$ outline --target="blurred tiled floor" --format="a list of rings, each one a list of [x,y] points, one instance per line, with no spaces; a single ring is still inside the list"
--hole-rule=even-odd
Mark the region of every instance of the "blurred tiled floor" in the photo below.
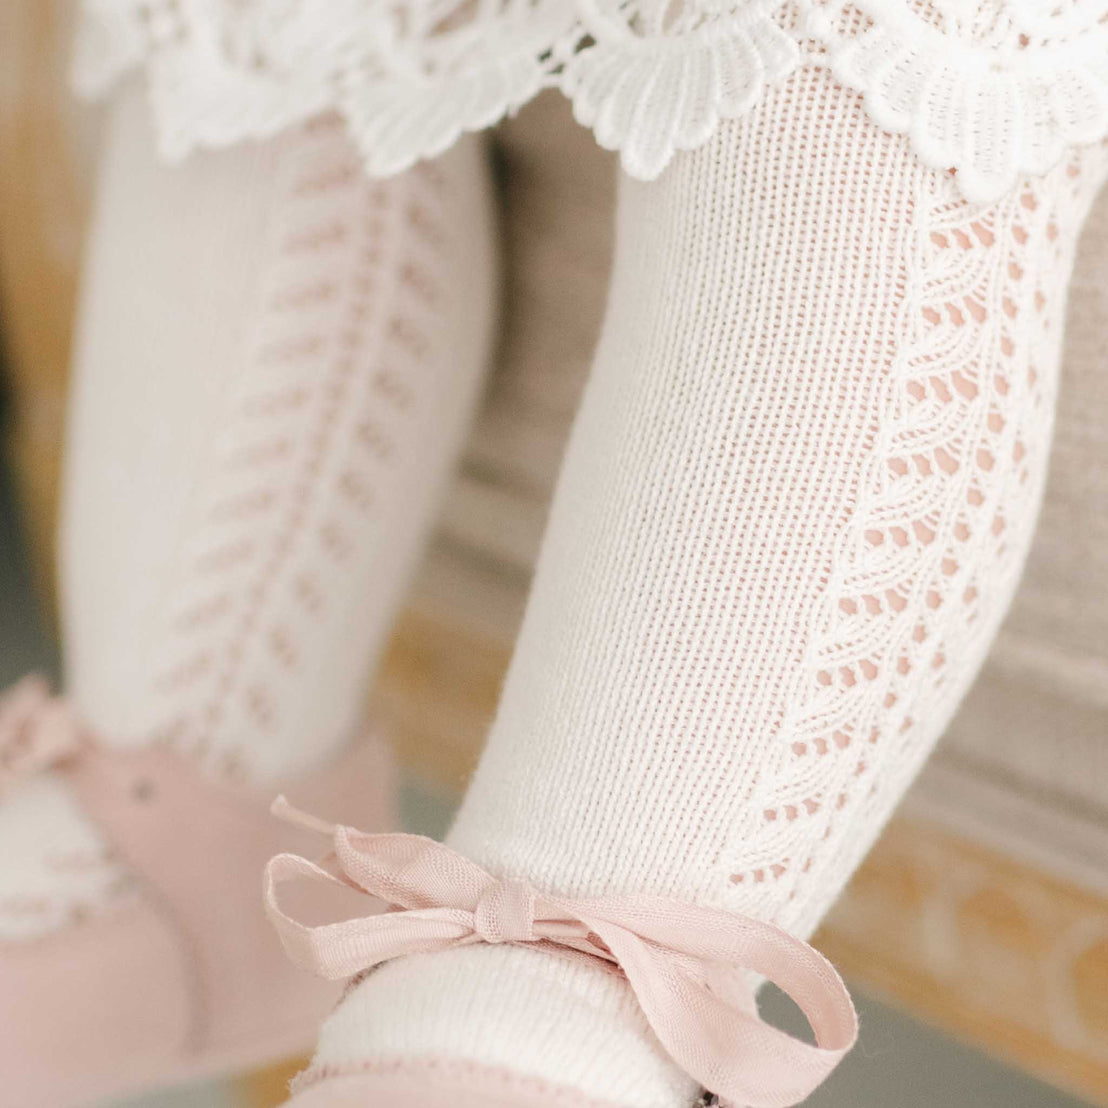
[[[809,1108],[1079,1108],[1079,1102],[1026,1078],[876,1002],[858,996],[862,1030],[860,1045],[824,1087],[809,1101]],[[0,471],[0,687],[30,669],[56,671],[56,655],[29,588],[8,488]],[[141,1098],[111,1108],[239,1108],[226,1086],[210,1084]],[[412,783],[404,792],[406,822],[413,830],[440,835],[450,817],[447,804]],[[798,1020],[786,1001],[770,996],[764,1004],[770,1019],[799,1032]]]
[[[205,1085],[170,1093],[162,1093],[152,1097],[146,1097],[121,1104],[117,1108],[237,1108],[233,1103],[230,1092],[218,1086]]]

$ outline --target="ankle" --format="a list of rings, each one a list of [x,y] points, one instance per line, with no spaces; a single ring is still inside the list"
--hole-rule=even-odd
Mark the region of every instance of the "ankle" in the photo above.
[[[624,978],[599,963],[538,949],[513,946],[473,946],[404,958],[381,967],[358,985],[324,1025],[311,1072],[339,1072],[401,1062],[470,1063],[563,1088],[589,1099],[626,1108],[684,1108],[695,1101],[699,1089],[668,1057],[650,1030]]]

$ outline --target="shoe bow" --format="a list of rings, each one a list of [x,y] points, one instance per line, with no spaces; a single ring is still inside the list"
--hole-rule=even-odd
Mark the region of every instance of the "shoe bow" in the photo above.
[[[82,751],[84,744],[75,715],[65,701],[51,696],[47,682],[41,677],[33,675],[22,679],[0,695],[0,797],[11,791],[18,783],[50,768]]]

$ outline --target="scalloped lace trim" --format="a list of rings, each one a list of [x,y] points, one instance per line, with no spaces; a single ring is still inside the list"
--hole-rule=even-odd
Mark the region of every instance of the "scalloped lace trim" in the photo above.
[[[1108,135],[1108,0],[897,0],[656,0],[84,0],[75,72],[79,90],[96,96],[130,68],[146,67],[163,150],[168,157],[266,136],[327,109],[344,115],[374,176],[390,175],[444,151],[464,132],[488,127],[547,87],[560,88],[601,145],[618,151],[628,174],[653,180],[677,153],[704,144],[722,119],[743,115],[766,87],[803,63],[829,65],[843,83],[863,93],[871,117],[883,128],[908,134],[920,159],[931,168],[955,170],[961,192],[972,201],[990,201],[1010,190],[1022,175],[1043,173],[1060,160],[1066,148]]]

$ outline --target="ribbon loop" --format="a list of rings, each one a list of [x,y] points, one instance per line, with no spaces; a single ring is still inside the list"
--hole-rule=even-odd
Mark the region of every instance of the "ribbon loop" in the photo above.
[[[857,1018],[847,990],[831,964],[810,946],[777,927],[751,917],[657,897],[610,897],[581,901],[543,896],[525,882],[497,879],[441,843],[411,835],[371,835],[305,818],[279,801],[275,813],[332,836],[339,876],[295,856],[282,855],[270,861],[266,873],[266,909],[289,955],[302,966],[329,977],[349,976],[395,957],[473,943],[551,943],[617,964],[658,1040],[676,1063],[725,1103],[748,1108],[784,1108],[801,1103],[828,1075],[856,1041]],[[343,883],[403,910],[311,928],[289,918],[277,905],[276,886],[294,878]],[[781,987],[803,1010],[817,1035],[814,1047],[761,1021],[742,971],[760,972]]]

